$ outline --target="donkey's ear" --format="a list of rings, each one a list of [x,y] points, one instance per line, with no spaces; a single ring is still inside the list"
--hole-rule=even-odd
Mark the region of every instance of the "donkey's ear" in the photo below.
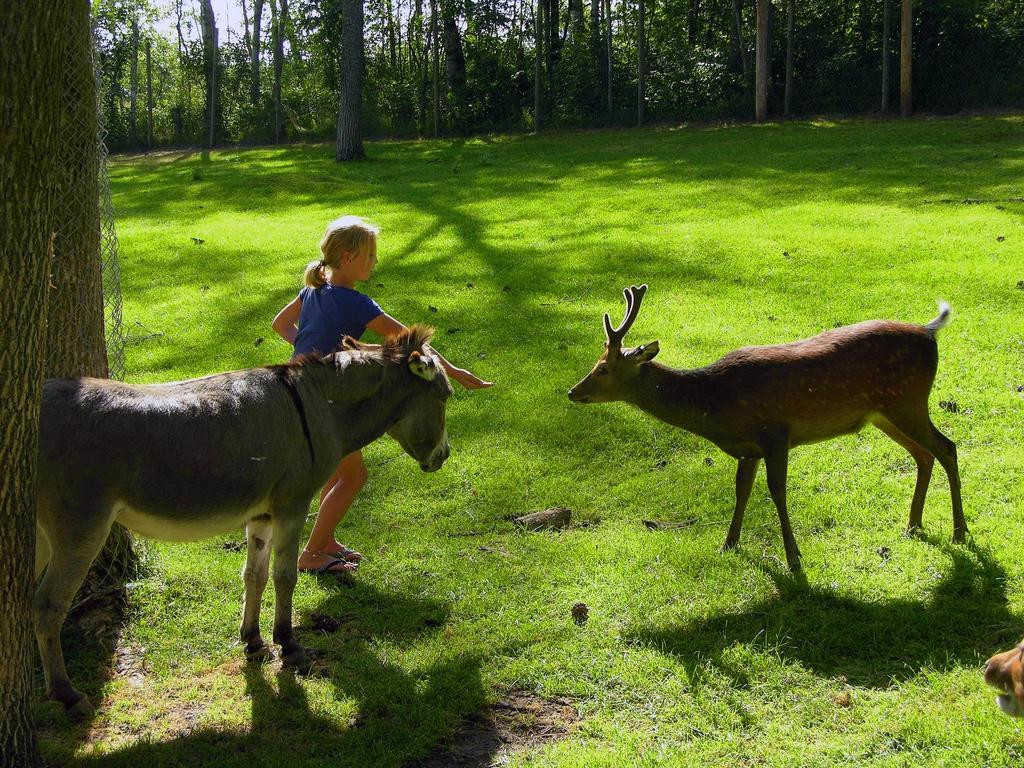
[[[409,356],[409,369],[414,375],[427,381],[433,381],[437,375],[437,368],[434,360],[432,356],[422,354],[418,351],[412,351]]]
[[[635,360],[639,364],[643,364],[649,362],[655,358],[660,351],[659,342],[656,340],[648,344],[637,347],[629,354],[630,358]]]

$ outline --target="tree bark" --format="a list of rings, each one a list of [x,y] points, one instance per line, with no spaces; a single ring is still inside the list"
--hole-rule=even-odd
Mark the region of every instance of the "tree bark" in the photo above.
[[[787,44],[786,53],[785,76],[784,115],[788,118],[792,112],[793,74],[794,36],[795,14],[795,0],[787,0],[787,19],[786,36]]]
[[[644,120],[646,65],[646,7],[645,0],[638,1],[637,48],[638,73],[637,84],[637,125],[642,125]]]
[[[204,59],[204,72],[206,87],[206,117],[208,128],[208,146],[212,148],[216,144],[217,136],[216,124],[218,111],[216,70],[217,66],[217,29],[211,0],[201,0],[200,13]]]
[[[612,27],[611,0],[604,0],[605,6],[605,39],[607,71],[606,83],[607,87],[607,108],[609,117],[611,117],[613,110],[613,60]]]
[[[742,30],[741,0],[732,0],[733,16],[733,28],[734,40],[740,60],[745,86],[749,88],[750,80],[748,55],[744,41]]]
[[[129,137],[133,147],[138,147],[137,127],[138,123],[137,114],[138,73],[139,43],[140,36],[137,18],[133,18],[132,23],[130,75],[130,113]]]
[[[270,0],[271,11],[273,70],[274,77],[272,93],[272,98],[274,106],[274,129],[275,143],[279,144],[283,138],[284,130],[284,118],[282,100],[283,48],[283,38],[282,27],[284,16],[274,0]]]
[[[901,64],[900,79],[901,101],[901,115],[906,118],[912,114],[912,26],[913,21],[912,8],[912,0],[903,0],[902,7],[901,32]]]
[[[439,64],[439,52],[437,0],[431,0],[431,27],[430,31],[431,37],[432,67],[433,95],[433,135],[438,138],[440,126],[440,87]]]
[[[4,662],[0,664],[0,767],[34,768],[40,764],[31,707],[35,645],[32,629],[32,595],[34,576],[36,470],[39,408],[44,364],[46,298],[51,250],[52,215],[58,149],[66,33],[83,18],[88,35],[88,3],[83,14],[74,15],[72,3],[56,3],[46,0],[0,4],[0,23],[6,43],[0,47],[0,92],[12,97],[0,99],[0,124],[5,127],[0,152],[0,276],[0,336],[5,341],[0,347],[0,466],[5,474],[0,490],[0,631]]]
[[[535,57],[534,70],[534,132],[540,131],[542,124],[542,87],[543,69],[542,65],[544,33],[543,22],[543,10],[544,0],[535,0],[534,5]]]
[[[468,129],[467,120],[468,103],[466,84],[466,65],[462,45],[462,39],[456,16],[457,9],[454,3],[449,0],[443,0],[441,5],[444,40],[446,78],[452,104],[452,118],[453,126],[457,132],[463,133]]]
[[[153,98],[152,75],[151,41],[147,38],[146,43],[146,68],[147,90],[147,149],[151,150],[153,142]]]
[[[363,158],[365,154],[362,141],[361,124],[364,53],[364,21],[362,0],[343,0],[342,10],[343,40],[341,91],[339,107],[336,152],[336,161],[346,161]]]
[[[261,99],[260,61],[262,30],[262,15],[264,7],[264,0],[253,0],[253,6],[252,29],[249,54],[250,58],[250,100],[253,107],[258,107]]]
[[[769,0],[756,0],[757,17],[756,22],[756,63],[755,114],[757,122],[762,122],[767,119],[768,109],[768,8]]]
[[[884,114],[890,110],[890,83],[891,79],[890,70],[891,14],[891,0],[883,0],[883,26],[881,46],[882,66],[882,80],[881,109]]]

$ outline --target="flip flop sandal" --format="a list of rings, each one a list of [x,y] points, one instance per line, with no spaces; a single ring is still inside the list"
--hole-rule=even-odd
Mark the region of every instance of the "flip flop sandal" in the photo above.
[[[342,544],[339,549],[331,552],[324,552],[328,555],[339,558],[347,562],[357,564],[365,557],[360,553]]]
[[[316,568],[298,568],[299,573],[308,573],[316,575],[333,574],[351,574],[355,569],[355,567],[347,567],[354,565],[341,558],[331,558],[321,566]],[[341,568],[335,569],[337,565],[346,566]]]

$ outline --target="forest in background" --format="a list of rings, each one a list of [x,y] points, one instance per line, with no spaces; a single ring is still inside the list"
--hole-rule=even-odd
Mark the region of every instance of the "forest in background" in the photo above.
[[[883,101],[883,46],[888,50],[888,108],[898,107],[900,0],[368,0],[363,5],[362,133],[369,136],[465,135],[482,132],[629,125],[648,122],[751,118],[754,112],[754,48],[757,2],[767,9],[769,116],[880,113]],[[218,30],[210,0],[99,0],[93,4],[104,125],[110,149],[324,140],[335,135],[345,66],[342,31],[345,6],[360,0],[237,0],[237,28]],[[917,0],[913,4],[913,102],[916,111],[937,113],[1024,107],[1024,0]],[[639,81],[643,88],[642,111],[638,110]]]

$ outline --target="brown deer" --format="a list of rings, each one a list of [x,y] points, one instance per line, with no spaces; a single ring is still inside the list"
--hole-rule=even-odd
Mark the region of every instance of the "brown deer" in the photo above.
[[[870,422],[909,451],[917,466],[917,479],[908,522],[908,534],[921,529],[924,500],[936,457],[949,478],[953,513],[953,542],[962,542],[967,532],[961,501],[956,446],[931,423],[927,405],[938,362],[936,332],[947,324],[951,309],[943,302],[939,316],[924,326],[887,321],[869,321],[830,330],[811,338],[786,344],[741,348],[705,367],[691,370],[677,370],[652,362],[660,349],[657,341],[634,348],[622,348],[622,340],[637,317],[647,285],[624,290],[627,306],[624,322],[615,330],[605,313],[606,350],[589,374],[567,393],[571,401],[582,403],[626,401],[663,421],[702,436],[738,460],[735,509],[723,550],[733,549],[739,541],[744,512],[760,461],[765,461],[769,491],[778,510],[788,565],[793,572],[800,570],[800,552],[793,535],[786,506],[788,452],[792,447],[854,433]]]

